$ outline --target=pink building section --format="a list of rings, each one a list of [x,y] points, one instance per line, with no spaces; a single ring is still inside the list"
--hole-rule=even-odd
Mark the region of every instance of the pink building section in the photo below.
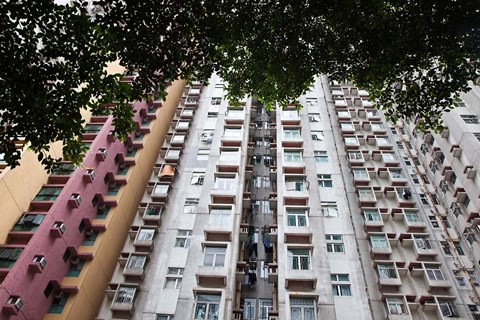
[[[89,139],[84,134],[84,140],[93,140],[84,160],[84,166],[94,171],[95,179],[84,169],[78,168],[69,176],[61,176],[51,175],[46,186],[63,187],[55,201],[32,201],[29,213],[38,213],[45,214],[43,221],[39,224],[37,230],[32,232],[11,231],[8,245],[0,245],[0,252],[4,247],[25,248],[11,268],[0,268],[0,319],[42,319],[45,313],[49,310],[55,295],[62,291],[69,294],[75,294],[79,288],[73,287],[62,287],[61,282],[69,269],[72,259],[94,259],[91,254],[79,254],[77,250],[84,239],[86,231],[92,229],[100,232],[105,230],[104,225],[91,225],[101,205],[120,164],[124,162],[128,146],[132,146],[134,134],[129,139],[126,145],[112,138],[111,131],[113,129],[111,116],[92,117],[91,123],[104,123],[103,128]],[[139,131],[142,123],[148,122],[148,117],[155,118],[155,113],[147,113],[146,102],[134,103],[135,114],[134,119],[138,124]],[[51,292],[46,297],[45,290],[51,283]],[[80,201],[73,199],[71,195],[79,195]],[[64,262],[65,252],[70,257]],[[81,232],[79,227],[83,222],[84,228]],[[108,208],[116,203],[106,203]],[[141,129],[145,134],[149,129]],[[107,175],[110,181],[105,182]],[[58,226],[63,223],[63,228]],[[38,262],[32,262],[35,258]]]

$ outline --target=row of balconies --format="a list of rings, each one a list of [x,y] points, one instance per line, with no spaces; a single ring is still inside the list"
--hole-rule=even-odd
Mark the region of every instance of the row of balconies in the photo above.
[[[143,225],[132,225],[128,233],[134,248],[134,252],[122,252],[118,260],[125,282],[121,283],[110,283],[106,293],[107,297],[112,300],[110,307],[115,316],[132,316],[135,308],[134,304],[140,288],[139,283],[143,281],[147,262],[154,247],[154,241],[158,232],[158,228],[161,224],[162,216],[177,174],[176,166],[179,165],[184,145],[188,135],[190,124],[193,119],[195,109],[201,90],[201,86],[185,89],[188,95],[182,102],[182,106],[177,107],[176,115],[180,118],[172,121],[171,128],[176,131],[167,134],[166,141],[169,145],[161,148],[160,155],[165,162],[155,164],[154,171],[158,181],[147,182],[146,192],[150,195],[151,201],[139,203],[138,214],[142,217]]]

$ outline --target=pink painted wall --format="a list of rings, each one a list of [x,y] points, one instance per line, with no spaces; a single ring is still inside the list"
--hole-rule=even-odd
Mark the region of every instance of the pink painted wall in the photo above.
[[[95,219],[97,208],[92,205],[92,200],[97,193],[105,195],[109,185],[104,183],[104,177],[109,172],[116,174],[118,167],[114,162],[115,156],[119,153],[126,154],[126,148],[122,142],[109,142],[108,136],[112,128],[112,117],[109,117],[91,145],[91,150],[87,154],[84,160],[84,167],[94,169],[97,178],[91,183],[84,179],[85,170],[78,168],[72,173],[68,181],[63,187],[62,191],[48,211],[45,218],[33,235],[28,244],[0,286],[0,310],[4,306],[10,295],[20,296],[25,305],[17,316],[9,316],[4,312],[0,312],[0,319],[25,319],[32,320],[41,319],[50,307],[53,297],[53,290],[48,299],[43,293],[49,282],[54,279],[60,284],[70,266],[70,260],[64,262],[62,258],[67,247],[78,248],[83,240],[85,230],[81,233],[78,228],[83,218]],[[29,271],[28,266],[35,255],[44,255],[47,261],[45,269],[40,273]],[[62,221],[66,227],[66,231],[61,238],[56,238],[51,235],[50,230],[55,221]],[[68,201],[73,193],[81,194],[82,202],[79,208],[72,208]],[[99,148],[107,149],[108,156],[105,161],[98,160],[96,154]],[[135,111],[146,107],[146,103],[135,103]],[[136,122],[141,123],[141,117],[138,110],[133,118]],[[40,212],[36,208],[33,212]]]

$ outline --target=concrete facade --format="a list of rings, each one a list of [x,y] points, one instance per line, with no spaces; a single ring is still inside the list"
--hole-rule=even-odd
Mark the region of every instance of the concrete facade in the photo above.
[[[478,270],[480,257],[478,238],[480,230],[478,164],[480,157],[480,92],[477,87],[463,97],[459,107],[443,117],[447,129],[439,133],[417,133],[414,118],[391,125],[368,99],[368,93],[350,83],[333,83],[321,75],[299,100],[303,107],[268,110],[254,98],[246,96],[237,109],[229,105],[222,79],[213,74],[208,86],[178,82],[170,86],[168,99],[162,104],[134,104],[139,130],[124,144],[116,142],[110,134],[112,117],[91,117],[84,139],[93,143],[82,170],[49,176],[34,171],[23,195],[17,192],[30,173],[4,170],[1,184],[10,199],[0,204],[10,224],[2,227],[2,252],[9,248],[23,249],[3,257],[0,273],[1,319],[143,319],[147,320],[198,319],[272,320],[369,319],[409,320],[426,319],[480,319]],[[35,198],[53,196],[37,190],[56,186],[63,188],[52,202]],[[40,222],[27,214],[46,215]],[[25,220],[33,228],[25,232]],[[28,153],[24,161],[33,161]],[[63,223],[64,232],[55,223]]]

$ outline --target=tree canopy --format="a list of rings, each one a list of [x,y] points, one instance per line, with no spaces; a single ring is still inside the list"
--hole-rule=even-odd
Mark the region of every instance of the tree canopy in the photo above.
[[[69,5],[60,5],[50,1],[36,1],[26,4],[21,0],[7,0],[0,3],[0,152],[11,167],[17,164],[21,154],[15,149],[15,141],[24,138],[47,168],[51,168],[56,160],[46,155],[51,142],[63,140],[65,158],[80,162],[83,146],[77,138],[82,132],[81,108],[90,108],[96,113],[104,113],[106,102],[117,101],[112,110],[117,137],[123,138],[133,130],[132,111],[127,102],[144,98],[153,91],[163,92],[166,81],[180,78],[205,82],[216,71],[228,84],[227,90],[231,101],[239,100],[246,94],[256,95],[266,105],[286,105],[305,92],[316,75],[325,74],[334,80],[349,80],[366,89],[391,120],[418,115],[420,129],[436,129],[441,128],[441,114],[453,108],[460,93],[469,90],[469,85],[480,77],[480,0],[428,0],[404,1],[356,0],[334,1],[247,0],[160,0],[102,0],[86,2],[72,0]],[[121,74],[106,74],[105,67],[110,61],[117,61],[129,70],[137,69],[138,75],[131,86],[120,82]]]

